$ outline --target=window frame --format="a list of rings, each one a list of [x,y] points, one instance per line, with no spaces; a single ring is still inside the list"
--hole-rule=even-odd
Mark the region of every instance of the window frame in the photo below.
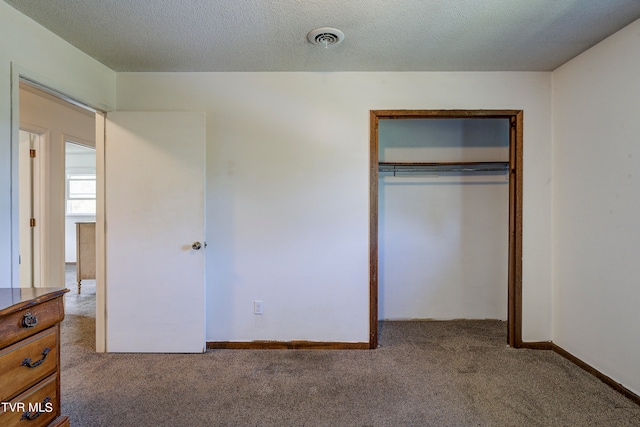
[[[73,197],[71,193],[71,182],[76,181],[93,181],[96,189],[97,189],[96,180],[96,171],[91,168],[68,168],[65,172],[65,216],[95,216],[96,214],[95,206],[96,198],[96,192],[93,193],[93,197],[89,196],[84,197],[82,196]],[[84,200],[94,202],[94,208],[93,212],[77,212],[71,211],[70,201],[82,201]],[[73,178],[71,177],[81,177],[79,178]]]

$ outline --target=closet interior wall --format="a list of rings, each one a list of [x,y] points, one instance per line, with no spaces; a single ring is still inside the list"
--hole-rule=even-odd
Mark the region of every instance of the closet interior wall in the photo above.
[[[378,319],[384,320],[429,319],[507,319],[509,251],[509,155],[510,121],[504,118],[422,118],[418,119],[381,119],[378,126],[378,161],[382,164],[448,163],[447,167],[429,166],[408,172],[384,172],[388,167],[380,167],[378,180]],[[457,162],[464,163],[464,167],[450,165]],[[467,162],[480,164],[468,166]]]

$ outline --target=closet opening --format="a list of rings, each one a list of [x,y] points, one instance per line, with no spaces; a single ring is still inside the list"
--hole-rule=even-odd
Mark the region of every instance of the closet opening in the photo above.
[[[516,349],[522,345],[522,145],[523,112],[519,110],[371,110],[370,118],[370,349],[378,347],[378,331],[380,316],[384,320],[484,318],[507,320],[507,343]]]

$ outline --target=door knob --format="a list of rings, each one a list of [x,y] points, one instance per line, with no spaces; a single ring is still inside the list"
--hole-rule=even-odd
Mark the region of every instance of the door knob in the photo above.
[[[197,250],[201,249],[202,245],[201,243],[196,241],[192,245],[192,249]]]

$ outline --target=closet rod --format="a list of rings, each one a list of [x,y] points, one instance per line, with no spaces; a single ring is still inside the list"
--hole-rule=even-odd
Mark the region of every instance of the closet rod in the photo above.
[[[509,168],[509,162],[452,162],[428,163],[380,162],[378,165],[378,171],[381,173],[389,173],[395,175],[398,173],[425,173],[448,172],[508,172]]]

